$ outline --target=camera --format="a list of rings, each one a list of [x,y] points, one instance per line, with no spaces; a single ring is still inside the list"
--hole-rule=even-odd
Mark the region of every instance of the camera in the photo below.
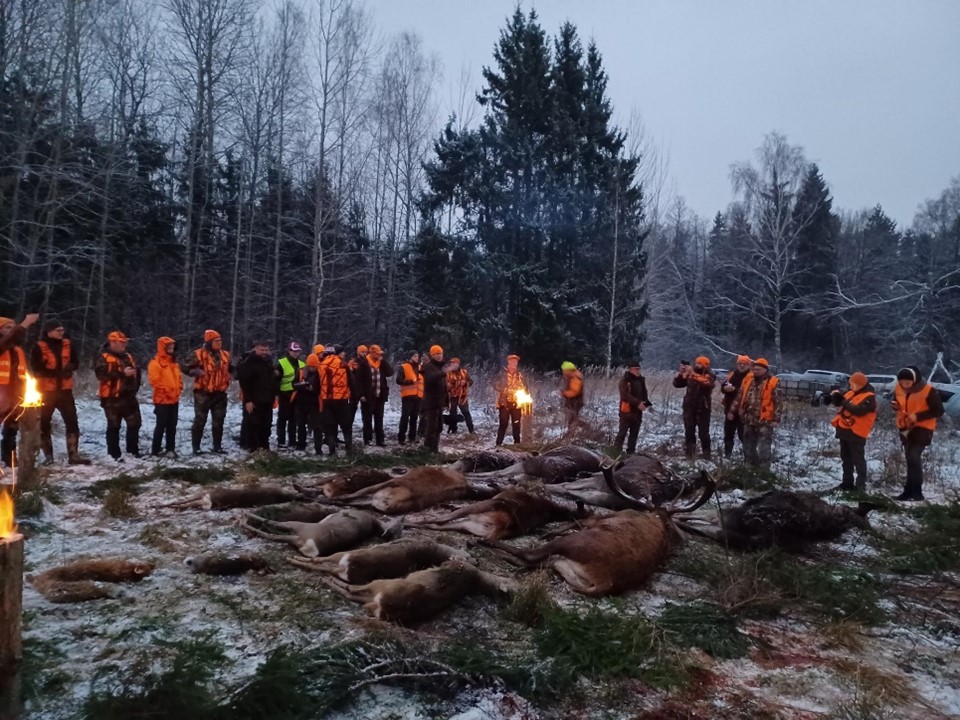
[[[836,385],[825,391],[817,391],[812,398],[811,403],[814,407],[819,406],[828,406],[841,407],[843,398],[842,389]]]
[[[681,360],[680,364],[683,366],[690,366],[691,363],[689,361],[685,360]]]

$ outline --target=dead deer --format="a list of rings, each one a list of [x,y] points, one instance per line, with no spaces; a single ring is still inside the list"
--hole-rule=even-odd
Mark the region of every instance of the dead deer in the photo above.
[[[398,540],[382,544],[338,553],[325,557],[307,559],[294,556],[287,558],[288,562],[298,567],[334,575],[345,582],[355,584],[367,583],[377,579],[403,577],[414,571],[437,566],[450,559],[458,559],[468,563],[470,557],[463,551],[427,540]]]
[[[737,550],[752,550],[779,546],[789,550],[798,550],[811,543],[834,540],[853,527],[871,531],[866,515],[875,507],[868,503],[860,503],[856,509],[845,505],[832,505],[815,496],[788,491],[777,490],[747,500],[734,509],[721,511],[720,526],[703,527],[686,521],[676,523],[684,531],[711,539]]]
[[[296,489],[283,487],[272,484],[263,484],[238,487],[212,487],[197,495],[178,501],[158,506],[162,508],[170,507],[179,509],[198,508],[205,510],[215,510],[235,508],[246,508],[275,503],[281,503],[299,498],[299,493]]]
[[[372,485],[383,483],[390,479],[391,475],[385,471],[372,468],[358,468],[347,473],[343,473],[323,481],[318,486],[326,497],[336,497],[356,492]]]
[[[656,506],[675,500],[705,486],[709,480],[704,470],[698,476],[690,478],[680,477],[651,454],[640,453],[626,457],[615,465],[617,483],[632,496],[647,498]],[[570,497],[588,504],[618,510],[634,507],[633,503],[610,490],[602,472],[587,477],[546,486],[549,492]]]
[[[385,525],[372,514],[364,511],[347,508],[328,516],[316,523],[310,523],[291,521],[273,521],[252,514],[248,514],[240,526],[247,532],[269,540],[289,543],[306,557],[316,557],[352,548],[369,539],[377,537],[392,538],[400,534],[403,525],[399,521]],[[273,533],[249,525],[249,519],[254,519],[266,526],[271,526],[287,532]]]
[[[471,479],[503,479],[525,475],[541,478],[544,482],[551,483],[574,478],[583,472],[593,473],[600,471],[604,457],[591,450],[577,446],[567,445],[557,447],[540,454],[531,455],[501,470],[484,473],[470,473]]]
[[[26,575],[27,580],[49,601],[56,603],[78,602],[96,599],[114,597],[118,594],[111,585],[101,585],[100,583],[138,582],[152,573],[155,566],[151,563],[109,559],[107,560],[82,560],[73,562],[66,565],[52,568],[36,575]]]
[[[251,570],[260,574],[271,574],[275,572],[267,560],[259,556],[246,554],[234,556],[226,556],[214,554],[205,554],[186,558],[185,563],[193,573],[219,576],[238,575],[243,574]]]
[[[553,539],[535,548],[521,549],[496,541],[482,541],[507,553],[529,567],[549,566],[576,591],[589,596],[598,596],[620,593],[643,585],[661,565],[680,536],[672,520],[672,514],[692,511],[706,502],[715,488],[712,481],[699,499],[687,506],[656,508],[648,501],[630,497],[637,505],[645,505],[644,511],[624,510],[608,516],[588,518],[578,531]],[[611,463],[603,469],[612,489],[617,487],[613,479],[613,467]]]
[[[405,524],[412,527],[463,532],[491,540],[498,540],[522,535],[551,522],[584,518],[589,514],[582,507],[572,508],[554,501],[542,494],[517,487],[509,487],[492,498],[467,505],[454,511],[433,519],[408,520]]]
[[[415,467],[402,475],[353,493],[341,496],[329,502],[341,503],[361,507],[370,507],[387,514],[399,514],[422,510],[439,503],[471,497],[495,495],[497,488],[487,488],[470,485],[463,474],[451,469],[432,466]]]
[[[254,514],[267,520],[278,521],[316,522],[338,511],[329,505],[314,503],[292,502],[281,504],[263,506],[256,510]]]
[[[448,560],[438,567],[417,571],[401,578],[377,579],[365,584],[349,584],[322,574],[321,581],[352,602],[363,603],[368,612],[376,618],[404,624],[413,624],[432,618],[464,597],[474,594],[483,594],[495,597],[507,596],[516,591],[517,585],[513,580],[489,574],[462,560]]]
[[[449,466],[456,471],[464,473],[478,473],[502,470],[523,460],[530,457],[530,453],[519,451],[514,451],[501,447],[486,449],[468,453]]]

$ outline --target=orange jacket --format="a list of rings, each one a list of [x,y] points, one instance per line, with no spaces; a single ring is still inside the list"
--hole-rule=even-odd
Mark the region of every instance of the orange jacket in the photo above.
[[[764,423],[770,423],[779,422],[779,409],[778,405],[779,399],[776,392],[779,384],[779,378],[770,375],[766,381],[761,391],[759,413],[759,422]],[[746,418],[750,413],[745,411],[746,403],[750,389],[754,381],[754,377],[752,373],[745,377],[741,386],[739,398],[735,408],[746,423]]]
[[[43,368],[51,372],[70,368],[72,358],[71,343],[68,338],[64,338],[61,343],[59,359],[45,339],[38,341],[36,345],[39,351]],[[73,386],[72,373],[69,377],[50,377],[38,376],[37,380],[38,388],[42,393],[54,392],[59,389],[70,390]]]
[[[165,346],[175,341],[168,337],[160,337],[157,342],[157,355],[148,363],[148,377],[153,390],[153,404],[178,404],[183,387],[183,382],[181,370],[176,360],[165,352]]]
[[[896,412],[896,425],[899,430],[910,430],[916,428],[921,428],[933,431],[937,428],[937,417],[927,417],[911,424],[908,418],[911,414],[919,415],[927,413],[931,410],[929,397],[931,392],[936,392],[929,383],[924,383],[916,392],[907,392],[897,383],[894,388],[894,397],[899,406]]]
[[[206,392],[210,393],[225,392],[228,388],[231,380],[230,371],[230,353],[224,350],[212,351],[204,346],[194,350],[187,371],[203,370],[203,375],[194,378],[194,392]],[[215,355],[219,355],[219,363],[215,359]]]
[[[338,355],[330,355],[328,359],[321,363],[320,370],[320,400],[349,400],[350,394],[347,366]]]
[[[414,367],[412,363],[408,361],[402,364],[397,378],[397,382],[400,387],[400,397],[423,397],[423,379],[419,369]],[[402,372],[403,383],[402,385],[400,377]]]
[[[848,430],[858,437],[865,439],[869,436],[877,417],[876,409],[857,416],[842,406],[831,421],[831,425],[839,430]],[[869,399],[875,397],[875,392],[863,388],[859,390],[848,390],[844,395],[844,400],[853,405],[859,405]]]
[[[27,364],[25,354],[22,348],[15,346],[6,351],[0,352],[0,385],[14,385],[23,383],[26,378]],[[11,377],[14,371],[12,370],[14,354],[17,359],[15,376]]]

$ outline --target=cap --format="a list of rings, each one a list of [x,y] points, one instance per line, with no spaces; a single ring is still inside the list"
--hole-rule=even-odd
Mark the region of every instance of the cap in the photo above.
[[[302,349],[301,345],[297,342],[293,341],[288,346],[288,350],[292,352],[300,352]]]
[[[415,355],[419,356],[420,352],[415,349],[413,349],[409,351],[408,350],[407,357],[410,358]]]
[[[319,359],[317,353],[311,353],[307,358],[305,362],[308,367],[317,368],[319,365]]]
[[[203,338],[205,342],[210,342],[217,339],[221,339],[221,335],[216,331],[212,329],[208,329],[204,331]]]
[[[337,347],[333,345],[327,345],[324,349],[324,354],[335,354],[337,351]]]
[[[850,386],[855,390],[859,390],[866,386],[868,382],[868,378],[864,373],[857,371],[850,376]]]
[[[520,357],[519,355],[513,354],[509,354],[506,359],[509,361],[510,360],[518,360],[519,362]]]
[[[435,344],[430,347],[429,352],[430,355],[437,354],[443,354],[443,348],[439,345]]]
[[[460,358],[456,357],[452,357],[449,362],[452,364],[459,364],[460,362]]]
[[[378,344],[374,344],[369,346],[369,353],[379,355],[383,353],[382,349]]]
[[[316,344],[313,348],[313,353],[317,355],[322,355],[325,351],[325,346],[322,344]]]
[[[115,342],[126,342],[128,339],[126,335],[120,331],[111,331],[107,337],[108,341]]]
[[[709,357],[701,356],[696,357],[695,361],[695,365],[701,365],[702,367],[709,368],[711,364]]]
[[[575,364],[569,361],[565,361],[561,363],[561,370],[567,371],[568,370],[576,370]]]
[[[361,344],[357,346],[356,351],[358,355],[368,351],[368,347],[363,344]]]
[[[626,365],[628,369],[633,368],[640,368],[641,366],[639,360],[629,360]]]
[[[897,375],[897,380],[910,380],[914,382],[918,380],[917,374],[913,368],[909,367],[905,367],[900,370]]]
[[[747,355],[738,355],[736,359],[737,364],[738,363],[751,363],[751,358]]]
[[[54,319],[48,319],[43,326],[43,331],[45,335],[55,330],[62,328],[64,324]]]
[[[765,368],[769,369],[769,364],[766,359],[761,357],[753,360],[752,364],[755,366],[761,366]]]

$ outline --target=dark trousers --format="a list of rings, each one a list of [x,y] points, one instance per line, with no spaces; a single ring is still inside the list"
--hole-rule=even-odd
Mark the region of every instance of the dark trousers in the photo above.
[[[194,418],[191,428],[191,438],[194,451],[199,451],[208,416],[212,416],[212,430],[213,448],[216,452],[222,449],[222,442],[224,425],[227,409],[227,394],[223,392],[194,392]]]
[[[320,407],[318,398],[311,398],[310,403],[307,409],[307,424],[313,433],[313,448],[317,455],[321,455],[323,446],[323,423],[324,419],[323,414],[320,410]]]
[[[295,429],[295,445],[297,450],[306,450],[308,431],[308,425],[312,425],[311,413],[313,408],[317,407],[317,397],[306,395],[301,395],[299,392],[293,404],[293,418],[290,422],[291,432]]]
[[[259,450],[269,450],[273,415],[273,403],[253,403],[253,410],[249,414],[244,407],[244,419],[247,420],[246,448],[252,452]],[[243,429],[241,429],[241,435],[243,439]]]
[[[162,442],[165,436],[165,450],[172,453],[175,449],[175,439],[178,416],[179,404],[154,404],[154,413],[156,417],[156,422],[153,434],[151,451],[152,455],[160,455]]]
[[[9,467],[13,467],[16,454],[18,429],[19,427],[17,412],[8,412],[2,422],[2,431],[0,431],[0,462]]]
[[[366,445],[375,441],[377,446],[383,446],[385,443],[383,421],[384,413],[385,399],[381,398],[374,398],[361,403],[361,409],[363,425],[363,440]]]
[[[53,413],[59,411],[65,426],[66,435],[79,435],[78,419],[74,397],[72,390],[60,390],[43,393],[43,405],[40,412],[40,432],[42,445],[49,445],[51,439]]]
[[[743,423],[738,414],[731,420],[725,418],[724,423],[724,451],[725,457],[729,459],[732,455],[734,447],[735,438],[739,438],[741,445],[743,444]]]
[[[438,452],[442,425],[443,408],[427,409],[423,411],[424,433],[423,445],[427,449],[434,452]]]
[[[465,398],[461,399],[457,398],[450,398],[449,413],[450,417],[449,424],[450,433],[456,433],[458,428],[458,415],[462,414],[469,434],[474,432],[474,426],[469,407],[469,399]]]
[[[417,436],[417,428],[420,409],[420,398],[416,396],[401,397],[401,416],[399,424],[398,437],[399,444],[403,444],[408,438],[409,442],[414,442]]]
[[[615,444],[618,450],[622,450],[625,438],[627,442],[626,452],[631,454],[635,453],[638,436],[642,421],[642,412],[634,410],[629,412],[621,412],[619,415],[619,428]]]
[[[842,487],[851,489],[856,487],[862,490],[866,489],[867,473],[867,466],[865,456],[865,440],[856,440],[840,439],[840,454],[842,466]],[[856,485],[854,485],[854,475],[856,471]]]
[[[922,455],[926,447],[926,443],[920,443],[913,440],[902,439],[905,454],[906,464],[906,482],[904,490],[905,494],[914,499],[922,499],[923,472],[922,459]]]
[[[324,400],[323,410],[325,435],[325,442],[331,455],[335,454],[336,441],[338,428],[342,431],[345,448],[348,453],[352,450],[352,425],[350,421],[350,400],[343,400]]]
[[[135,455],[139,454],[139,432],[142,422],[139,404],[135,395],[123,395],[119,397],[102,399],[101,402],[107,421],[106,438],[108,454],[115,459],[119,459],[121,455],[120,444],[120,434],[121,424],[126,423],[126,453]]]
[[[278,395],[277,420],[277,444],[280,446],[288,445],[293,446],[296,442],[296,430],[294,422],[294,413],[292,397],[294,391],[280,391]]]
[[[711,457],[711,444],[709,432],[710,418],[710,413],[708,409],[701,408],[694,410],[685,410],[683,414],[685,433],[685,448],[688,458],[694,458],[696,451],[696,439],[698,434],[704,459]]]
[[[514,444],[519,444],[521,439],[521,411],[519,407],[515,405],[506,405],[498,408],[499,416],[499,422],[496,445],[502,445],[505,436],[508,423],[512,424],[512,433]]]

